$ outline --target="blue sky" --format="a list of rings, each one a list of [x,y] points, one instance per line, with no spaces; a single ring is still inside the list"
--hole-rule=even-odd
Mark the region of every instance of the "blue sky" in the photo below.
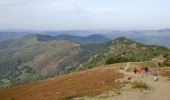
[[[153,29],[170,28],[170,0],[0,0],[0,29],[21,29],[44,30],[91,30],[95,29],[100,30],[106,29],[107,30],[132,30]]]

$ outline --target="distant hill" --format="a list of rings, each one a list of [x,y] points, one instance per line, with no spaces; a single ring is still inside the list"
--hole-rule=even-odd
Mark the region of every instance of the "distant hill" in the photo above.
[[[110,41],[112,39],[109,39],[101,35],[96,35],[98,34],[92,35],[90,35],[86,37],[79,36],[75,36],[64,34],[62,35],[56,36],[42,35],[36,35],[38,40],[42,42],[44,41],[59,40],[68,40],[76,43],[85,44],[89,44],[102,43]]]
[[[17,39],[27,35],[32,34],[32,32],[14,32],[16,31],[12,32],[0,31],[0,41],[3,41],[13,39]]]
[[[103,34],[103,36],[104,36],[111,39],[115,39],[119,37],[123,37],[123,36],[136,41],[139,42],[146,44],[154,45],[158,45],[165,46],[170,48],[170,29],[162,29],[160,30],[147,30],[131,31],[113,31],[110,33]]]
[[[66,35],[75,36],[86,37],[90,35],[99,34],[105,33],[105,31],[85,31],[81,30],[83,31],[79,30],[61,31],[39,31],[33,30],[35,31],[31,30],[0,30],[0,41],[12,39],[17,39],[22,37],[25,36],[32,34],[48,35],[53,36]]]
[[[146,30],[128,31],[123,31],[105,30],[93,30],[85,31],[81,30],[63,31],[33,31],[25,30],[16,31],[12,30],[0,31],[0,41],[11,39],[14,39],[19,38],[25,36],[29,34],[37,34],[46,35],[57,36],[61,35],[62,38],[74,40],[76,41],[83,42],[87,40],[84,38],[82,39],[85,39],[81,41],[79,40],[83,38],[82,37],[86,37],[90,35],[97,34],[99,34],[105,37],[105,39],[103,37],[102,37],[104,40],[104,42],[106,38],[107,40],[110,39],[112,40],[118,38],[118,37],[122,37],[124,36],[128,38],[142,43],[148,44],[152,45],[150,44],[165,46],[170,48],[170,29],[162,29],[158,30]],[[93,42],[91,39],[89,43]],[[64,34],[66,35],[63,35]]]

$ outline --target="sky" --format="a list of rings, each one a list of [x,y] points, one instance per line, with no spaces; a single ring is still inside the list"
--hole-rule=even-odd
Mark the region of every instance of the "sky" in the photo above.
[[[155,29],[170,28],[170,0],[0,0],[0,30],[7,29],[21,29],[42,30],[136,30],[151,29]]]

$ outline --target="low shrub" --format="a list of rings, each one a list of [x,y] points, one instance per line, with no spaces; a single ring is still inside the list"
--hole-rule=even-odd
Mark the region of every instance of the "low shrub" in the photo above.
[[[129,59],[125,57],[112,57],[108,59],[107,59],[105,63],[106,64],[111,64],[125,62],[129,62]]]
[[[163,63],[163,65],[168,66],[170,66],[170,60],[165,60]]]
[[[110,64],[117,63],[115,58],[114,57],[110,57],[112,58],[107,59],[106,64]]]
[[[139,82],[135,81],[136,82],[132,83],[132,88],[136,89],[149,90],[150,88],[147,84],[143,82]]]

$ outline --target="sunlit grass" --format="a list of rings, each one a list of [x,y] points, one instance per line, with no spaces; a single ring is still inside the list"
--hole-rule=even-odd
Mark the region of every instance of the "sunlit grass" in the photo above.
[[[0,95],[0,98],[5,98],[5,99],[14,97],[17,99],[22,99],[27,100],[31,98],[36,98],[36,100],[41,100],[44,98],[50,98],[45,100],[49,100],[54,99],[59,100],[63,100],[63,99],[67,100],[73,98],[85,96],[94,96],[99,95],[108,91],[112,91],[112,90],[121,88],[126,82],[115,82],[115,80],[123,77],[123,75],[119,73],[115,70],[114,69],[106,68],[102,67],[104,68],[97,68],[85,71],[78,72],[74,72],[74,73],[58,77],[59,78],[54,78],[44,81],[42,81],[25,85],[20,86],[13,88],[7,89],[3,91],[0,91],[0,94],[8,94],[8,96]],[[24,93],[19,91],[23,91],[24,89]]]

